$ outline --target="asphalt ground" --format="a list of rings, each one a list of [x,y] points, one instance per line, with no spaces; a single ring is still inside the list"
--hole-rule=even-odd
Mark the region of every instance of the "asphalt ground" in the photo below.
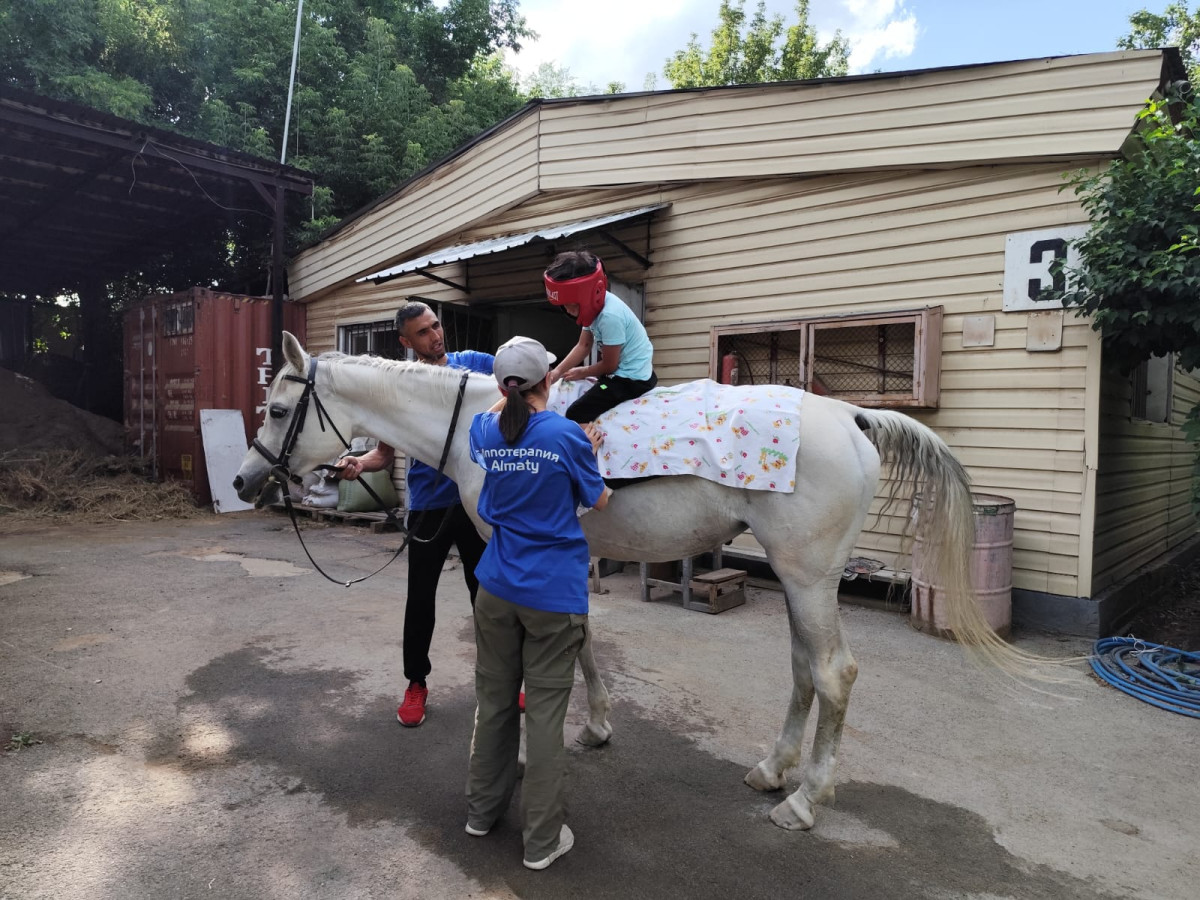
[[[684,611],[670,598],[642,604],[634,570],[605,578],[591,605],[597,656],[614,700],[612,742],[594,751],[569,741],[586,717],[580,681],[566,729],[570,748],[569,818],[577,846],[545,872],[524,869],[516,804],[486,838],[467,836],[463,793],[473,711],[473,635],[465,586],[453,559],[442,577],[427,723],[414,730],[398,726],[405,559],[364,584],[344,589],[313,574],[283,516],[265,511],[176,522],[28,527],[0,538],[0,739],[19,734],[34,742],[0,756],[0,898],[663,898],[1195,898],[1200,880],[1200,722],[1154,709],[1100,684],[1078,664],[1048,694],[1017,686],[969,661],[957,646],[912,630],[901,612],[844,605],[843,622],[860,668],[843,740],[835,807],[821,807],[811,833],[785,833],[766,814],[784,795],[752,792],[741,778],[766,753],[780,726],[790,687],[787,618],[780,593],[751,588],[747,604],[716,616]],[[353,527],[307,525],[317,559],[351,578],[375,568],[399,539]],[[1019,647],[1058,656],[1086,651],[1084,641],[1018,633]]]

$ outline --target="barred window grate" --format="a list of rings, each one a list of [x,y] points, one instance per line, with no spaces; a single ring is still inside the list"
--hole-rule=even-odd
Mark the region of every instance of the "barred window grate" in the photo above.
[[[455,304],[438,303],[438,315],[443,327],[444,342],[447,352],[454,352],[466,350],[477,350],[492,353],[495,347],[493,322],[491,317]]]
[[[714,326],[713,377],[739,384],[778,384],[802,388],[872,407],[937,408],[940,390],[942,307],[932,306],[914,310],[887,311],[862,315],[827,316],[752,325]]]
[[[400,345],[393,320],[378,322],[339,326],[339,347],[342,352],[352,355],[372,355],[392,359],[406,359],[404,348]]]
[[[844,327],[813,327],[813,379],[819,380],[829,394],[862,393],[911,393],[914,385],[915,339],[914,322]]]
[[[720,345],[720,355],[732,352],[737,360],[737,384],[779,384],[796,387],[801,387],[800,332],[796,330],[728,335],[721,338]]]

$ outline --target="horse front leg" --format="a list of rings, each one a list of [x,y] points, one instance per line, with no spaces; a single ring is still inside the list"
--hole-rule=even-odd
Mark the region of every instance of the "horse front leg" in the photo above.
[[[602,746],[611,738],[613,730],[608,720],[608,714],[611,708],[609,694],[602,680],[596,664],[593,651],[592,628],[589,621],[583,645],[578,655],[578,661],[584,677],[587,693],[589,718],[575,739],[584,746],[595,747]]]

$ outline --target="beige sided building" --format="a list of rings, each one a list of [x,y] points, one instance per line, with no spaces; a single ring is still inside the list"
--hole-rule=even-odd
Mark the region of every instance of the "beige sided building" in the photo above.
[[[791,83],[536,101],[350,218],[291,263],[292,298],[307,303],[309,350],[381,351],[402,297],[438,301],[452,341],[486,350],[517,332],[534,335],[562,354],[578,334],[573,324],[542,301],[541,271],[556,251],[586,246],[604,257],[623,297],[642,310],[664,384],[720,375],[725,358],[735,361],[741,381],[790,383],[865,404],[903,408],[938,432],[966,465],[977,489],[1015,499],[1014,576],[1017,621],[1054,622],[1097,633],[1120,609],[1105,598],[1136,569],[1196,535],[1190,504],[1192,453],[1177,424],[1200,396],[1200,382],[1163,364],[1150,366],[1132,381],[1108,371],[1090,323],[1033,299],[1050,277],[1048,264],[1087,220],[1062,175],[1117,156],[1145,101],[1183,73],[1177,52],[1119,52]],[[885,521],[864,535],[859,553],[898,566],[897,522]]]

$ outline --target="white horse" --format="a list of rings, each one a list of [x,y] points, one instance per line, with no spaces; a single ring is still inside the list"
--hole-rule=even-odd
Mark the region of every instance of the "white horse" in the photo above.
[[[944,442],[925,426],[897,412],[862,409],[813,393],[803,398],[795,489],[790,494],[739,489],[691,476],[663,477],[617,490],[604,511],[594,511],[580,519],[593,556],[630,561],[670,561],[704,553],[751,528],[785,591],[791,629],[792,694],[780,733],[770,754],[745,776],[746,783],[761,792],[784,788],[786,771],[799,764],[806,721],[815,694],[818,700],[818,724],[798,788],[770,812],[771,821],[788,830],[813,826],[815,804],[833,802],[835,767],[849,696],[858,669],[840,628],[837,599],[839,580],[863,526],[879,480],[881,456],[892,464],[892,500],[901,482],[924,491],[915,528],[922,540],[923,559],[960,640],[980,645],[1015,666],[1019,660],[989,629],[970,592],[969,554],[973,538],[973,509],[967,476]],[[286,457],[284,442],[311,377],[325,412],[345,437],[373,436],[420,460],[438,461],[448,434],[463,371],[424,364],[328,354],[316,366],[291,333],[283,334],[286,365],[269,390],[267,416],[256,440],[273,455]],[[444,469],[459,486],[464,506],[484,538],[491,528],[479,519],[476,506],[485,473],[469,456],[468,431],[471,416],[488,408],[498,397],[494,379],[473,373],[466,378],[462,405]],[[297,476],[338,455],[344,447],[332,428],[320,428],[310,408],[284,466]],[[611,735],[608,695],[599,677],[589,643],[580,658],[588,688],[589,722],[579,740],[601,744]],[[267,481],[274,464],[252,447],[233,482],[242,499],[255,499]]]

